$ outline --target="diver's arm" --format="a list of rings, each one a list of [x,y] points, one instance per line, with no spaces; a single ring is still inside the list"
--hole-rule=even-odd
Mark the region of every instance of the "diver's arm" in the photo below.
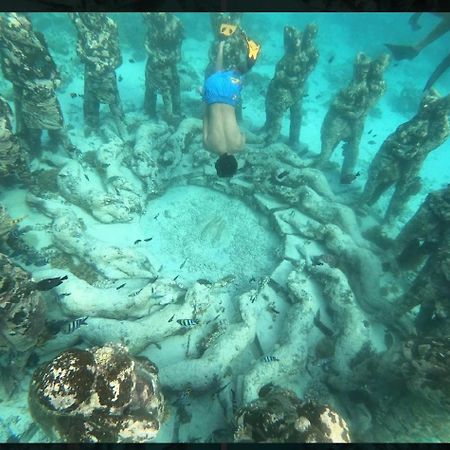
[[[215,67],[215,71],[222,71],[223,69],[223,49],[225,42],[226,41],[220,41],[218,48],[218,52],[216,58]]]

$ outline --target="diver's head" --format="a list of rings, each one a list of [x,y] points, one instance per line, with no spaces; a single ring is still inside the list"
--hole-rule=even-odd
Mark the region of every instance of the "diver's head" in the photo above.
[[[238,166],[236,158],[230,154],[222,154],[216,162],[215,166],[218,176],[222,178],[227,177],[231,177],[236,174]]]
[[[290,26],[284,26],[284,48],[286,53],[296,53],[300,50],[301,44],[301,32],[294,27]]]

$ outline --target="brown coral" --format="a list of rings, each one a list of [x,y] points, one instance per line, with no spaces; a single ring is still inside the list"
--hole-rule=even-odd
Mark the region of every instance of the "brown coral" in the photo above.
[[[160,429],[160,423],[164,417],[164,399],[159,386],[156,367],[148,359],[130,356],[124,346],[111,344],[86,350],[72,349],[64,352],[34,373],[29,394],[29,406],[33,417],[43,428],[45,432],[54,438],[67,442],[142,442],[152,440]]]
[[[270,384],[263,387],[259,393],[259,398],[237,412],[237,428],[234,435],[234,441],[260,442],[350,442],[349,430],[345,421],[334,411],[329,406],[316,404],[310,401],[306,402],[301,401],[293,391]]]

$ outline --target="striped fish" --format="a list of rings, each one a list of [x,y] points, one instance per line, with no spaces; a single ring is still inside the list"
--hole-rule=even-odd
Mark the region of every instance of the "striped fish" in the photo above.
[[[182,326],[186,328],[191,328],[195,326],[199,323],[199,321],[195,319],[178,319],[176,322]]]
[[[270,362],[279,361],[279,358],[276,357],[271,355],[267,355],[263,357],[263,361],[266,362]]]
[[[86,321],[89,317],[87,315],[86,317],[78,318],[70,322],[68,322],[64,327],[63,325],[62,332],[65,334],[70,334],[74,332],[78,329],[83,325],[87,325]]]

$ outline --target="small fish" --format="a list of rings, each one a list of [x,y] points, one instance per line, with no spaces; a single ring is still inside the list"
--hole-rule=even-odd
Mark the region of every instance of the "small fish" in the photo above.
[[[214,317],[215,318],[211,320],[214,321],[219,318],[221,314],[220,313],[218,314]]]
[[[73,93],[70,93],[71,98],[76,98],[78,95],[76,93],[72,92]]]
[[[203,285],[210,285],[213,283],[209,280],[205,279],[198,279],[196,282]]]
[[[276,357],[271,355],[267,355],[263,357],[263,361],[266,362],[271,362],[280,361],[279,358]]]
[[[169,323],[172,322],[175,316],[175,315],[174,313],[168,321]]]
[[[369,145],[373,145],[376,144],[376,141],[372,140],[369,140],[368,143]]]
[[[154,238],[152,237],[144,239],[145,242],[148,242],[152,240]]]
[[[127,284],[125,283],[121,284],[121,285],[116,287],[116,290],[118,290],[122,288]]]
[[[124,79],[123,78],[120,74],[118,77],[118,82],[120,82]]]
[[[334,332],[324,324],[321,322],[320,317],[320,309],[318,309],[313,321],[314,324],[324,335],[329,336],[329,337],[334,335]]]
[[[276,314],[280,314],[280,313],[275,307],[271,306],[269,306],[269,310]]]
[[[140,239],[138,239],[134,241],[134,245],[138,244],[139,243],[143,241]]]
[[[182,269],[185,265],[188,259],[188,257],[186,257],[186,258],[180,266],[179,268]]]
[[[103,163],[102,162],[101,167],[105,169],[111,165],[110,163]]]
[[[68,174],[65,174],[59,173],[58,176],[63,178],[68,176],[66,175]]]
[[[76,319],[68,323],[62,328],[62,332],[65,334],[70,334],[74,332],[78,329],[83,325],[87,325],[86,321],[88,318],[88,316],[85,317]]]
[[[70,293],[62,293],[58,295],[60,296],[58,297],[62,297],[69,296],[72,294]]]
[[[191,328],[195,326],[199,323],[199,321],[195,319],[179,319],[178,318],[177,323],[186,328]]]
[[[184,390],[174,403],[173,405],[176,406],[187,406],[189,403],[189,399],[191,395],[192,391],[192,389],[193,388],[189,387]]]
[[[138,295],[143,289],[144,288],[139,289],[138,291],[130,293],[128,296],[129,297],[134,297]]]
[[[373,133],[373,137],[376,137],[378,135],[374,134]]]
[[[289,171],[286,170],[282,172],[278,175],[277,174],[277,179],[281,180],[283,178],[289,174]]]
[[[370,129],[368,132],[369,135],[372,133],[373,129]]]
[[[155,221],[157,219],[160,213],[158,212],[154,217]]]
[[[87,174],[84,174],[84,178],[85,177],[87,181],[91,181],[90,180]]]
[[[63,283],[63,281],[68,279],[68,275],[64,275],[66,276],[60,277],[48,278],[35,283],[34,282],[34,287],[36,290],[43,291],[47,291]]]
[[[180,276],[178,275],[174,277],[173,280],[173,281],[177,281],[175,280]]]
[[[327,61],[329,64],[332,63],[335,57],[335,55],[331,55],[328,59],[328,61]]]
[[[135,60],[132,58],[131,57],[128,61],[130,62],[128,63],[135,63]]]
[[[220,387],[213,393],[213,397],[217,395],[221,392],[228,386],[231,384],[231,380],[230,382],[226,383],[224,386]]]

